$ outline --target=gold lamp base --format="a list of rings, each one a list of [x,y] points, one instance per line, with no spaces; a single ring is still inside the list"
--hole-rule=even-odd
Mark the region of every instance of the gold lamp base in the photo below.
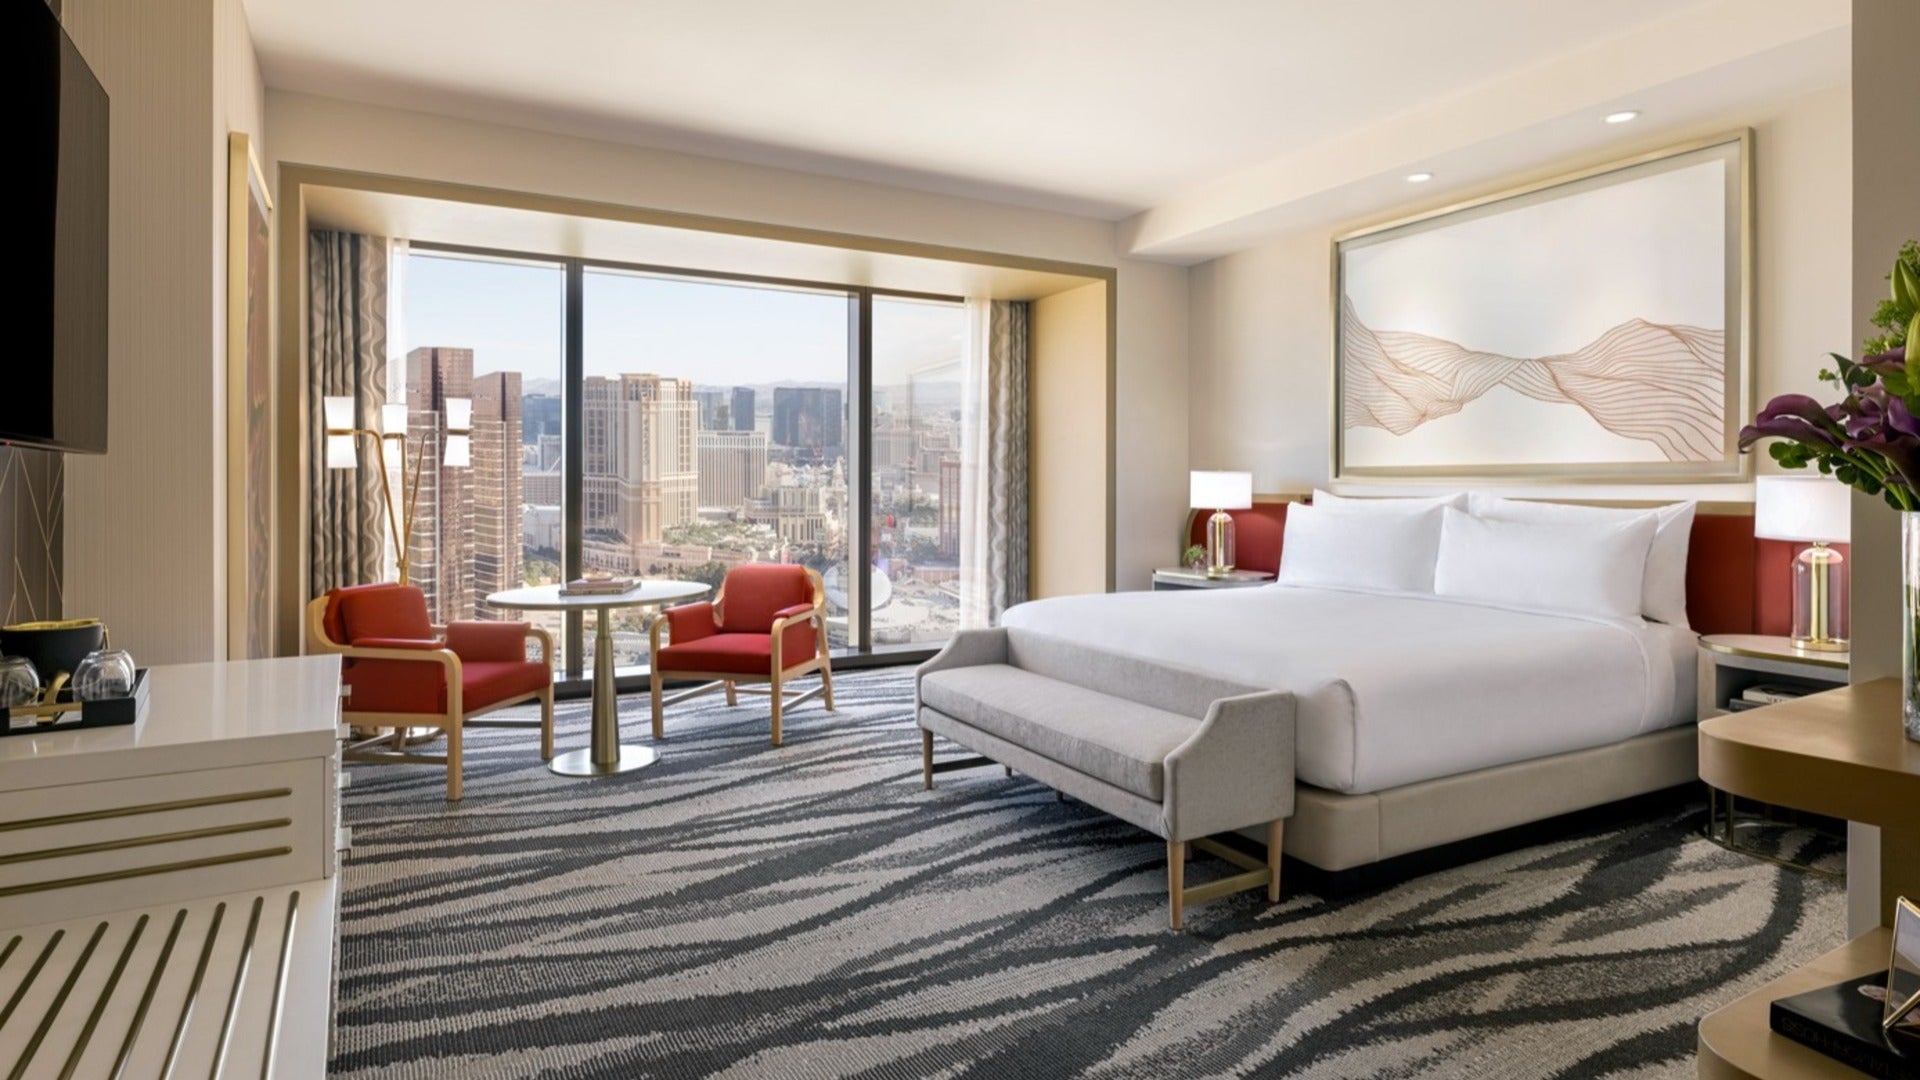
[[[1209,518],[1207,524],[1207,557],[1206,576],[1210,578],[1224,578],[1233,572],[1235,555],[1234,520],[1225,510],[1216,510]]]
[[[1840,579],[1845,562],[1844,557],[1825,543],[1815,543],[1795,556],[1794,567],[1793,615],[1791,639],[1797,649],[1816,652],[1842,652],[1849,650],[1847,616],[1844,591]]]

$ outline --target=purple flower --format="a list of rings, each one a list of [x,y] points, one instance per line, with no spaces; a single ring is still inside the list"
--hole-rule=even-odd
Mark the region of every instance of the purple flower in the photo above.
[[[1849,433],[1846,427],[1815,400],[1805,395],[1786,394],[1775,397],[1757,416],[1754,423],[1743,427],[1739,434],[1739,445],[1744,451],[1763,437],[1780,437],[1836,451]]]

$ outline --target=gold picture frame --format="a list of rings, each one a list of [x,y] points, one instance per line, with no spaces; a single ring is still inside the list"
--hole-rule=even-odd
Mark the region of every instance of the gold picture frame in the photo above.
[[[1331,248],[1334,379],[1331,407],[1330,477],[1336,481],[1623,483],[1719,483],[1748,481],[1752,473],[1749,457],[1737,452],[1737,432],[1752,414],[1754,317],[1753,166],[1752,129],[1741,129],[1510,188],[1334,236]],[[1361,248],[1631,182],[1716,156],[1726,161],[1723,246],[1722,408],[1718,426],[1719,456],[1714,460],[1505,463],[1470,463],[1356,465],[1350,460],[1348,427],[1349,355],[1345,315],[1347,256]],[[1467,353],[1476,351],[1435,337],[1434,341]]]
[[[272,200],[249,135],[235,131],[229,135],[226,325],[227,656],[235,660],[275,655],[273,544],[271,524],[274,507],[273,430],[273,366],[270,297]]]
[[[1920,906],[1902,896],[1895,904],[1882,1026],[1884,1032],[1890,1034],[1920,1008]]]

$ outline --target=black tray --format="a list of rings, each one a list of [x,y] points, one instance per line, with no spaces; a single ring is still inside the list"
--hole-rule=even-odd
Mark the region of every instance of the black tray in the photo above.
[[[0,706],[0,737],[133,724],[145,713],[149,694],[148,669],[137,669],[133,693],[128,697],[80,702],[79,707],[51,716],[21,716],[17,724],[10,710]],[[63,690],[59,700],[63,705],[74,702],[71,689]]]

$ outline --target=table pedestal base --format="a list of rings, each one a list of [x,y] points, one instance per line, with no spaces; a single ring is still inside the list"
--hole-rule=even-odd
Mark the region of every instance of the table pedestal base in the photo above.
[[[550,770],[556,774],[573,777],[591,777],[631,772],[653,765],[659,760],[659,755],[651,749],[637,746],[623,745],[617,747],[618,755],[613,761],[595,764],[591,748],[585,748],[558,755],[549,764]]]

